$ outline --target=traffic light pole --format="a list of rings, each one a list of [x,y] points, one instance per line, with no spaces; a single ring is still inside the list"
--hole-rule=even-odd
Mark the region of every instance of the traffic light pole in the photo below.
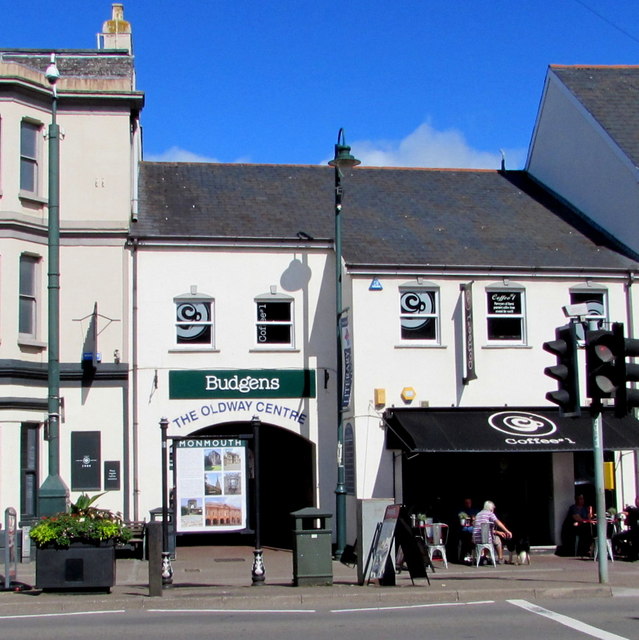
[[[593,440],[593,449],[595,480],[596,506],[596,529],[597,533],[596,544],[598,564],[599,583],[608,584],[607,526],[603,470],[603,434],[601,404],[594,401],[591,408],[592,418]]]

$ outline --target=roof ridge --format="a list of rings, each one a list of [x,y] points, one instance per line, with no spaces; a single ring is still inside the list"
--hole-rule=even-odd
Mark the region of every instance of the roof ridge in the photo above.
[[[224,166],[243,167],[268,167],[333,169],[330,166],[321,164],[307,164],[273,163],[220,162],[192,161],[169,161],[143,160],[142,164],[146,165],[189,166],[198,166],[202,165],[220,167]],[[396,171],[443,172],[489,173],[499,172],[499,169],[479,168],[462,168],[448,167],[444,168],[434,167],[413,167],[391,166],[375,166],[361,165],[354,171],[371,170],[387,171],[392,170]],[[510,174],[519,170],[509,170]]]
[[[559,64],[549,64],[551,69],[639,69],[639,65],[620,64],[614,65],[588,64],[575,64],[571,65]]]

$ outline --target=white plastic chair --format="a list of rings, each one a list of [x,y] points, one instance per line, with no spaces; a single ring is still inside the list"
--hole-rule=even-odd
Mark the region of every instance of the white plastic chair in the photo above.
[[[429,556],[432,564],[433,557],[435,553],[439,553],[444,563],[444,567],[448,569],[446,550],[446,545],[448,534],[448,525],[444,523],[434,523],[426,528],[427,541],[426,539]]]
[[[611,537],[614,532],[614,528],[611,522],[607,522],[606,529],[606,535],[607,533],[606,541],[607,553],[609,558],[611,562],[614,562],[614,557],[612,545]],[[596,561],[598,556],[598,550],[596,522],[592,527],[593,532],[594,550],[593,556],[594,561]]]
[[[488,551],[490,554],[493,566],[497,567],[495,557],[496,553],[492,539],[491,528],[490,523],[486,522],[481,524],[481,542],[476,542],[475,544],[476,566],[478,566],[484,550]]]

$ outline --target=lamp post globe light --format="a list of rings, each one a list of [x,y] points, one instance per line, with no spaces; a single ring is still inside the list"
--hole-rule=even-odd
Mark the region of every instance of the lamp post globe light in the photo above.
[[[68,503],[69,491],[60,474],[60,443],[59,439],[60,419],[59,305],[60,291],[60,265],[59,255],[60,233],[59,210],[59,154],[60,131],[57,122],[57,105],[58,99],[56,83],[60,76],[55,59],[55,54],[51,53],[51,63],[46,70],[45,76],[52,88],[52,118],[48,130],[49,153],[48,180],[48,371],[48,414],[47,421],[48,457],[49,473],[39,490],[38,512],[42,517],[66,511]]]
[[[346,543],[346,489],[345,484],[343,410],[348,406],[350,398],[345,398],[343,391],[342,338],[341,321],[343,312],[342,291],[342,248],[341,219],[343,192],[341,181],[343,175],[342,170],[350,169],[362,163],[350,153],[351,148],[346,144],[344,130],[340,128],[335,146],[335,156],[328,164],[335,168],[335,217],[336,311],[337,365],[337,483],[335,491],[336,497],[336,544],[335,557],[340,558]]]

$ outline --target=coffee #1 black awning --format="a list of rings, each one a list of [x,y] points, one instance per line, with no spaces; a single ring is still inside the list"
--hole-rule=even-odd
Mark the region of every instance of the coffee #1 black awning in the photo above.
[[[394,408],[386,410],[383,417],[387,430],[386,448],[391,449],[402,449],[411,453],[432,452],[534,452],[591,451],[593,447],[593,435],[592,420],[587,411],[580,418],[561,418],[556,410],[545,408],[500,408]],[[639,421],[633,417],[615,418],[612,412],[603,412],[603,448],[607,450],[620,450],[639,449]]]

